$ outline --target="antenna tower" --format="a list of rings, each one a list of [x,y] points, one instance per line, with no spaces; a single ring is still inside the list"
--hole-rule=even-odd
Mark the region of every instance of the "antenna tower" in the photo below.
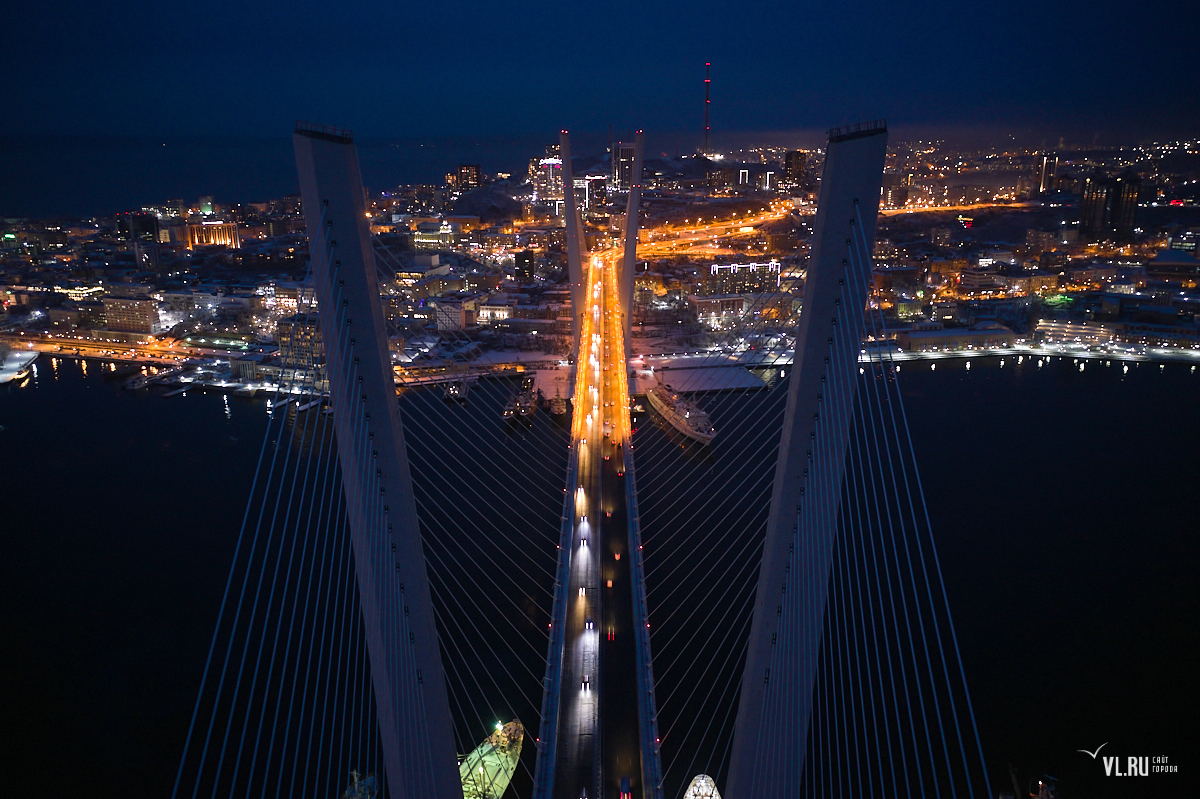
[[[705,87],[704,128],[703,154],[707,156],[709,153],[710,111],[710,102],[709,90],[711,81],[709,75],[710,63],[706,61],[706,75],[704,83]]]

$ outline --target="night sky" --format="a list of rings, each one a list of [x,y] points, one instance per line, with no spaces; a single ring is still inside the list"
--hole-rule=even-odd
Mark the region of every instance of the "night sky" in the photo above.
[[[702,124],[703,64],[713,62],[713,129],[719,132],[821,129],[844,122],[885,117],[900,131],[1001,129],[1034,136],[1073,136],[1082,141],[1193,135],[1200,126],[1200,104],[1196,103],[1200,4],[1171,2],[925,2],[829,2],[545,3],[468,0],[445,3],[292,2],[247,4],[228,0],[181,4],[129,0],[123,3],[67,2],[8,4],[0,68],[7,77],[0,134],[277,135],[299,118],[342,125],[368,136],[518,135],[557,129],[699,131]]]

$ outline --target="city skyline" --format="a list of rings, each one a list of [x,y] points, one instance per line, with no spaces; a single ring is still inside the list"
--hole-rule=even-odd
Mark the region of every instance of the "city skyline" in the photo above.
[[[230,795],[366,799],[772,799],[788,796],[956,796],[978,799],[1109,799],[1194,792],[1197,615],[1194,491],[1200,373],[1200,109],[1193,97],[1200,7],[1057,5],[695,3],[684,6],[317,5],[95,6],[19,7],[0,65],[16,76],[0,138],[0,484],[8,487],[0,591],[10,785],[167,799]]]

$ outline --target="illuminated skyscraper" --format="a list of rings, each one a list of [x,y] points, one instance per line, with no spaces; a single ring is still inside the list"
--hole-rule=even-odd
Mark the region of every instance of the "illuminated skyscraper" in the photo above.
[[[561,201],[563,197],[563,175],[561,151],[558,144],[546,145],[546,153],[544,157],[531,159],[529,164],[528,179],[533,187],[533,198],[535,203],[548,203]]]

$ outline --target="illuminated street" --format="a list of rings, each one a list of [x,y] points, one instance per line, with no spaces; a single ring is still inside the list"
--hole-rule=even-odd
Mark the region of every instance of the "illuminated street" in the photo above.
[[[575,487],[573,552],[571,563],[559,733],[559,761],[555,795],[577,799],[595,785],[598,773],[604,776],[603,796],[615,793],[623,778],[637,786],[641,772],[636,705],[631,699],[634,684],[632,618],[622,450],[629,440],[629,399],[619,286],[620,250],[608,250],[590,257],[586,272],[588,306],[581,319],[571,444],[578,467],[578,483]],[[598,746],[598,735],[604,740],[603,752]]]

